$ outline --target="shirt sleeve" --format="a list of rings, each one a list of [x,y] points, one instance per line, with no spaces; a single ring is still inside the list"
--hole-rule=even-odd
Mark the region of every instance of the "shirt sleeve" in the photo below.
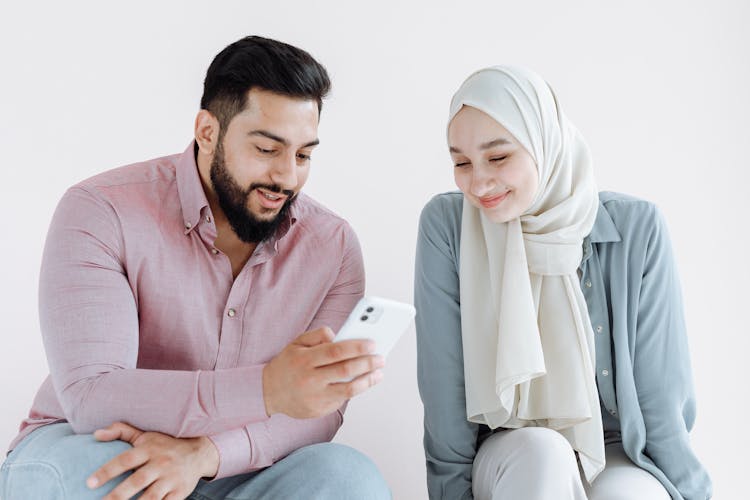
[[[686,500],[703,500],[711,497],[711,481],[690,446],[688,433],[694,423],[696,410],[680,285],[665,222],[657,210],[653,208],[654,223],[649,235],[638,304],[636,343],[633,364],[635,384],[646,431],[645,453],[664,474]]]
[[[336,334],[341,327],[352,310],[360,299],[364,296],[365,286],[365,272],[363,258],[359,242],[352,228],[347,224],[343,224],[338,237],[342,258],[338,276],[325,297],[309,326],[308,331],[328,325]]]
[[[244,427],[210,437],[219,451],[220,463],[216,479],[249,472],[270,466],[295,450],[304,446],[331,441],[342,424],[346,403],[340,409],[324,417],[313,419],[295,419],[282,414],[276,414],[266,421],[253,423]],[[330,327],[334,332],[338,331],[358,301],[364,295],[365,285],[365,274],[362,254],[356,235],[348,225],[343,225],[339,240],[342,251],[342,259],[339,273],[307,330],[311,330],[324,326]]]
[[[459,285],[456,262],[460,215],[445,209],[440,197],[435,197],[423,210],[420,220],[416,254],[415,283],[416,328],[418,357],[418,385],[424,408],[424,446],[426,462],[429,499],[472,499],[471,473],[476,447],[479,426],[466,419],[462,344],[461,335]]]
[[[212,371],[186,371],[137,369],[139,341],[138,310],[122,262],[124,247],[118,218],[113,207],[100,197],[80,187],[74,187],[64,195],[53,217],[44,249],[39,288],[40,322],[52,382],[66,418],[77,433],[88,433],[117,421],[124,421],[141,429],[157,431],[179,437],[191,437],[218,433],[267,419],[262,390],[262,365]]]
[[[220,462],[217,474],[214,480],[258,470],[272,465],[294,451],[302,447],[332,440],[343,421],[343,408],[325,416],[314,419],[294,419],[282,414],[275,414],[270,419],[209,437],[219,451]]]

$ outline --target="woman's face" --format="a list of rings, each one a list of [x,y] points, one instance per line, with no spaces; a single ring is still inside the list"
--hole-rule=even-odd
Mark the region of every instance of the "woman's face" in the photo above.
[[[454,164],[454,175],[456,184],[470,203],[482,211],[491,222],[502,223],[521,216],[533,203],[538,187],[538,173],[535,161],[523,146],[500,124],[484,112],[469,106],[464,106],[454,117],[450,123],[448,133],[450,153]]]

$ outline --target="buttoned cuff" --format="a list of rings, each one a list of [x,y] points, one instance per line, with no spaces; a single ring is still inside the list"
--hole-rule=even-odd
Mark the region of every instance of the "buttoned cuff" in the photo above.
[[[209,414],[226,422],[237,422],[236,426],[240,427],[249,423],[261,421],[268,419],[264,400],[263,385],[263,370],[266,365],[254,365],[251,366],[217,370],[213,372],[213,380],[207,377],[202,379],[201,383],[207,382],[213,384],[213,391],[200,391],[204,394],[213,394],[212,401],[200,401],[204,408],[210,408]]]
[[[212,479],[218,479],[251,472],[272,465],[276,458],[276,454],[268,426],[268,421],[256,423],[244,428],[236,429],[209,437],[218,450],[220,461],[216,476]]]
[[[208,437],[217,448],[219,455],[219,466],[214,480],[249,472],[251,468],[252,454],[252,449],[249,436],[245,428],[239,428]]]

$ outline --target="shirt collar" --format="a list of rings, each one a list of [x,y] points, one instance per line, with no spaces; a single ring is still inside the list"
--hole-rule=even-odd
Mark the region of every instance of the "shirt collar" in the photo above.
[[[203,210],[211,211],[200,178],[195,158],[194,147],[194,140],[190,144],[187,148],[180,156],[177,161],[176,170],[176,179],[178,191],[182,212],[184,229],[186,234],[192,231],[199,224]]]
[[[615,242],[621,241],[621,237],[614,222],[600,199],[599,204],[594,225],[590,234],[584,238],[583,245],[583,253],[582,264],[587,262],[592,254],[592,244],[596,243]]]
[[[621,241],[621,236],[614,222],[600,199],[595,223],[589,236],[591,243],[595,243],[616,242]]]
[[[195,157],[195,141],[192,141],[186,149],[178,158],[176,168],[176,179],[179,197],[182,211],[185,234],[189,234],[204,220],[211,222],[213,217],[200,177]],[[297,199],[290,208],[287,215],[274,234],[265,241],[263,246],[276,249],[278,240],[284,237],[292,226],[297,222],[300,214],[298,204],[304,200]],[[297,198],[304,198],[301,192]]]

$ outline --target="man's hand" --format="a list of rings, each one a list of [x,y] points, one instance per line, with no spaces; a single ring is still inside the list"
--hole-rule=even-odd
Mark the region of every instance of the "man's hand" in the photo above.
[[[188,438],[176,438],[157,432],[144,432],[125,423],[116,423],[105,429],[97,430],[93,436],[100,441],[122,440],[129,443],[134,447],[109,461],[88,478],[87,486],[93,489],[130,470],[135,471],[103,499],[108,500],[128,499],[143,491],[142,500],[163,499],[173,500],[186,498],[193,490],[201,477],[213,477],[218,470],[219,460],[218,451],[208,437]]]
[[[362,392],[382,380],[383,357],[371,354],[375,349],[375,343],[369,340],[349,340],[333,343],[334,335],[330,328],[324,327],[304,333],[287,346],[265,366],[263,373],[263,383],[264,397],[267,414],[282,413],[294,418],[314,418],[329,414],[339,408],[345,401]]]

